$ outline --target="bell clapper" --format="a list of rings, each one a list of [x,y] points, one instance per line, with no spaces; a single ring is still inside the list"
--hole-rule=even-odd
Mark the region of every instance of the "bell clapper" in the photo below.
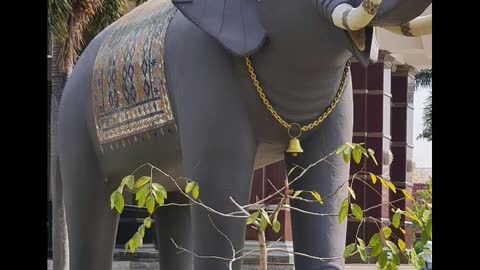
[[[292,123],[289,127],[288,130],[288,134],[290,137],[289,145],[285,152],[287,153],[291,153],[293,157],[299,156],[298,155],[298,153],[302,153],[304,152],[300,144],[300,142],[298,138],[301,136],[302,132],[301,126],[300,125],[296,123]],[[298,127],[298,135],[295,136],[291,134],[291,130],[293,126]]]

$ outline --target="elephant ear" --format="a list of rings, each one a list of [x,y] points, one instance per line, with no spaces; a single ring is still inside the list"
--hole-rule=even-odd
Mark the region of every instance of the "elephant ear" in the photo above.
[[[378,54],[378,48],[376,45],[374,38],[374,31],[373,27],[366,27],[357,31],[345,31],[345,32],[350,40],[352,46],[351,51],[354,57],[358,60],[361,65],[366,66],[372,61],[376,61]]]
[[[236,55],[241,56],[245,56],[251,54],[259,48],[260,48],[264,41],[266,36],[266,32],[259,19],[256,4],[256,0],[172,0],[173,3],[183,15],[196,25],[218,40],[227,50]]]

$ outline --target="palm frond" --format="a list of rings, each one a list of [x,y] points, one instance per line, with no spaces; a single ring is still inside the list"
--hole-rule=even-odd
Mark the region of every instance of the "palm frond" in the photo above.
[[[84,38],[87,43],[92,39],[105,28],[124,15],[128,10],[127,0],[103,0],[101,7],[97,10],[96,14],[88,24],[85,29]]]
[[[432,91],[430,88],[428,98],[426,99],[424,111],[423,116],[423,129],[422,133],[417,137],[419,138],[423,138],[427,140],[427,141],[431,141],[432,139]]]
[[[80,51],[84,43],[83,38],[84,30],[99,8],[104,0],[94,0],[82,1],[78,0],[74,3],[72,11],[66,19],[66,24],[67,34],[65,39],[61,40],[64,44],[59,56],[59,65],[63,72],[71,68],[77,59]]]
[[[59,56],[59,66],[63,72],[67,71],[76,61],[85,44],[89,41],[106,27],[128,12],[128,3],[134,2],[137,6],[149,0],[48,0],[48,27],[52,35],[56,37],[63,45],[62,49]]]
[[[137,6],[144,3],[145,2],[149,1],[147,0],[135,0],[136,6]]]
[[[421,69],[415,76],[415,83],[417,88],[421,86],[422,87],[431,87],[432,85],[432,69]]]
[[[62,41],[66,38],[67,34],[68,34],[66,21],[67,21],[68,16],[72,13],[74,4],[75,4],[75,0],[48,0],[48,14],[47,27],[56,38]]]

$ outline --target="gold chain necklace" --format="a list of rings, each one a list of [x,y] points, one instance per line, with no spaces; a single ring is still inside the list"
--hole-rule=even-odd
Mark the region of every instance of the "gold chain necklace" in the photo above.
[[[261,99],[268,110],[277,121],[283,126],[287,129],[288,134],[290,138],[289,146],[285,152],[292,153],[292,156],[297,156],[298,153],[303,153],[303,150],[298,139],[302,134],[302,132],[306,132],[316,127],[322,123],[331,113],[336,106],[340,99],[343,93],[346,84],[349,68],[351,61],[351,57],[347,62],[345,66],[341,82],[338,89],[337,93],[333,100],[322,115],[312,122],[307,125],[302,126],[297,123],[288,123],[277,113],[268,100],[258,80],[250,58],[247,56],[245,59],[245,63],[248,69],[250,76],[258,94]],[[293,136],[291,131],[294,126],[298,129],[298,134]]]

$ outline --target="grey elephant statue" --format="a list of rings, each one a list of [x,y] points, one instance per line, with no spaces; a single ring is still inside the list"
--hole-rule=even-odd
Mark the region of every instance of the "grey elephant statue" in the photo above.
[[[294,164],[306,167],[352,139],[353,119],[353,98],[349,69],[350,57],[366,66],[370,60],[374,27],[383,27],[391,31],[408,36],[429,33],[430,19],[418,16],[430,5],[431,0],[281,0],[149,0],[108,27],[92,40],[79,59],[65,87],[59,110],[58,132],[59,166],[62,177],[68,229],[71,270],[111,270],[119,214],[110,209],[110,195],[119,185],[122,178],[144,163],[151,163],[173,176],[182,176],[195,180],[202,189],[201,198],[204,203],[221,212],[238,211],[229,199],[231,195],[241,206],[249,203],[253,170],[283,159],[290,168]],[[184,252],[179,254],[170,239],[197,254],[222,257],[232,256],[229,244],[212,226],[208,217],[212,217],[215,224],[232,242],[236,250],[243,249],[246,219],[222,217],[209,213],[201,206],[184,207],[161,207],[155,212],[161,270],[209,270],[226,269],[222,260],[195,258]],[[292,212],[291,216],[295,251],[321,257],[341,257],[345,248],[346,222],[339,224],[337,217],[318,217]],[[332,193],[349,175],[349,166],[339,156],[329,159],[334,166],[321,164],[309,170],[292,188]],[[296,270],[344,269],[344,259],[321,261],[302,256],[294,256]],[[292,206],[319,213],[338,213],[339,206],[332,201],[319,205],[294,200]],[[165,177],[157,174],[154,181],[163,184],[169,192],[168,201],[182,201],[184,196],[175,195],[176,187]],[[290,141],[298,144],[295,149],[286,149]],[[237,270],[241,268],[240,259],[232,267]],[[136,174],[150,174],[148,170]],[[339,196],[347,196],[345,189]]]

